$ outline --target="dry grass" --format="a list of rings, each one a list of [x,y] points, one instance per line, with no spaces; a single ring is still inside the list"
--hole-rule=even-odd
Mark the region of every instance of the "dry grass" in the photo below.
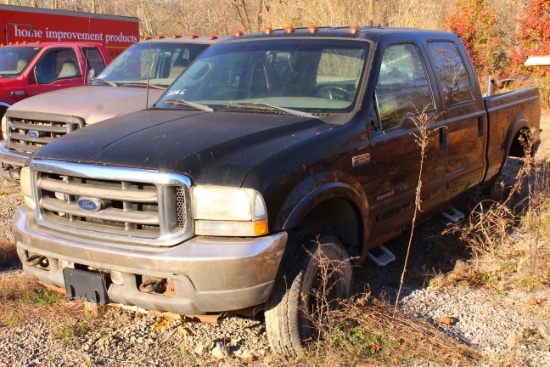
[[[32,278],[20,271],[10,271],[2,274],[0,278],[0,327],[17,328],[29,322],[39,320],[46,325],[49,331],[50,339],[55,340],[68,339],[81,336],[93,329],[93,319],[85,315],[83,302],[70,302],[65,296],[46,289],[40,285]]]
[[[11,264],[18,262],[13,236],[11,228],[12,222],[12,217],[14,213],[14,205],[17,206],[22,203],[22,198],[20,193],[18,184],[10,183],[0,178],[0,234],[2,234],[0,237],[0,269]]]
[[[423,364],[430,364],[454,366],[466,366],[473,365],[481,358],[473,349],[456,341],[432,324],[424,320],[412,318],[397,310],[388,302],[373,298],[367,293],[356,297],[346,302],[342,303],[340,308],[330,312],[324,322],[325,331],[323,340],[316,343],[311,346],[307,355],[308,365],[328,366],[345,364],[351,366],[362,365],[377,366],[400,365],[422,361]]]
[[[458,262],[453,272],[436,277],[429,283],[433,286],[453,286],[457,284],[478,287],[486,287],[500,291],[515,289],[530,291],[547,287],[550,283],[550,203],[548,199],[550,192],[549,178],[550,174],[549,148],[545,136],[537,158],[528,156],[518,161],[513,159],[508,162],[517,167],[515,177],[510,177],[502,183],[502,192],[506,193],[501,200],[483,200],[474,209],[465,223],[450,226],[446,232],[457,236],[471,251],[472,258]],[[550,125],[550,119],[546,116],[543,120],[543,125]]]

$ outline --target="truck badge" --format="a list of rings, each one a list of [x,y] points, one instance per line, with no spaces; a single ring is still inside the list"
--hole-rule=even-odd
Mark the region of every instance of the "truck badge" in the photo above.
[[[27,135],[29,138],[34,139],[39,138],[40,134],[39,132],[34,130],[29,130],[31,131],[28,131]]]
[[[77,202],[78,206],[83,210],[87,211],[96,212],[100,211],[105,208],[104,207],[104,203],[101,199],[93,198],[81,197]]]
[[[363,154],[352,157],[352,165],[353,167],[357,167],[361,165],[368,164],[370,161],[370,154],[368,153],[364,153],[366,154]]]

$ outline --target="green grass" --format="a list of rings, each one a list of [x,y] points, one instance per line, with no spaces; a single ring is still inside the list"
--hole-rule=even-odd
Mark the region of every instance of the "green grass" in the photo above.
[[[19,295],[15,301],[19,303],[29,303],[37,305],[48,305],[53,304],[59,301],[61,297],[61,295],[55,292],[45,289],[36,289],[32,290],[25,290]]]

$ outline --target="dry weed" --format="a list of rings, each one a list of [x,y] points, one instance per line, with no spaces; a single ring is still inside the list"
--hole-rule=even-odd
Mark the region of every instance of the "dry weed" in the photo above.
[[[509,185],[502,181],[501,190],[506,193],[502,200],[483,200],[474,208],[465,224],[451,225],[445,233],[457,235],[471,250],[472,259],[457,265],[454,272],[437,277],[431,281],[431,285],[436,286],[453,285],[457,283],[464,283],[470,286],[486,286],[500,290],[504,290],[518,287],[530,290],[550,284],[550,250],[549,246],[550,236],[547,225],[550,218],[550,203],[548,202],[550,169],[548,161],[536,161],[531,153],[532,151],[531,139],[525,139],[523,143],[526,154],[514,179]]]
[[[415,205],[414,212],[411,224],[411,228],[405,261],[400,279],[400,283],[395,303],[395,309],[398,309],[399,301],[403,286],[413,240],[416,226],[417,215],[421,210],[421,199],[423,180],[423,171],[427,148],[428,148],[430,137],[436,130],[430,130],[430,127],[435,120],[440,116],[426,113],[431,107],[430,105],[426,105],[420,114],[417,109],[417,114],[410,114],[410,118],[417,128],[418,132],[413,134],[416,143],[420,148],[420,165],[415,193]]]
[[[341,303],[339,308],[328,313],[325,325],[330,326],[330,333],[325,333],[324,339],[312,345],[308,354],[310,364],[327,365],[337,365],[344,359],[348,365],[401,365],[406,362],[422,361],[429,364],[471,366],[480,358],[474,350],[465,345],[459,343],[425,320],[410,318],[400,311],[393,309],[390,303],[376,299],[367,294],[361,294],[348,301]]]

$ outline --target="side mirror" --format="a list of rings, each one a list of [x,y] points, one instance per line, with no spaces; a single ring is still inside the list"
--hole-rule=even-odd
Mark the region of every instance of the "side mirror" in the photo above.
[[[95,80],[96,76],[96,72],[94,68],[91,68],[88,74],[87,80],[87,84],[92,84]]]

